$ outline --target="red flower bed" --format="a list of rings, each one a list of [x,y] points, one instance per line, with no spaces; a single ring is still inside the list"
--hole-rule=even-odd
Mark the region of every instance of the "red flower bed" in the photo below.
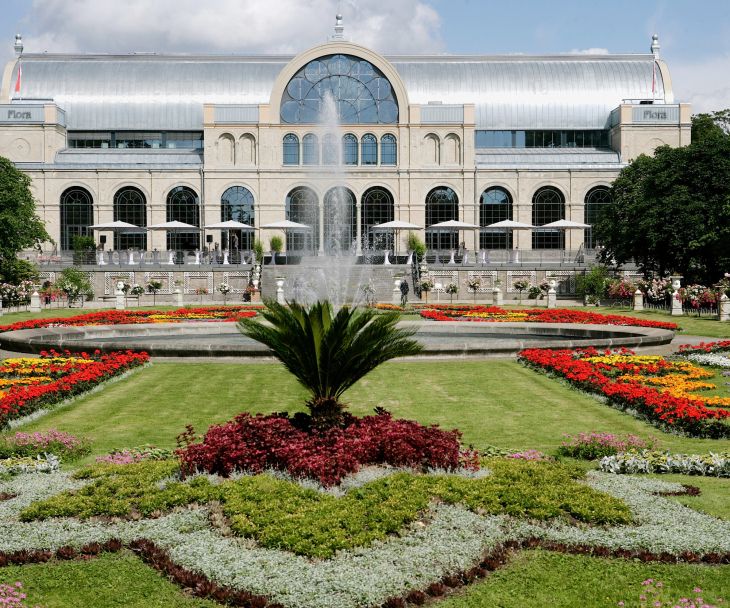
[[[434,426],[426,427],[412,421],[392,419],[389,413],[382,413],[362,418],[348,417],[346,426],[321,431],[313,430],[308,432],[295,427],[287,414],[259,415],[242,414],[226,424],[210,426],[201,443],[193,443],[177,450],[183,472],[205,471],[226,476],[237,470],[257,473],[269,468],[285,471],[293,476],[316,479],[324,485],[336,485],[344,476],[356,472],[362,465],[385,464],[404,467],[455,469],[462,465],[474,467],[475,455],[469,451],[461,451],[459,431],[445,431]]]
[[[107,310],[68,317],[42,318],[23,321],[7,325],[0,325],[0,332],[50,327],[68,326],[136,324],[159,322],[180,322],[186,320],[215,320],[235,322],[242,318],[255,317],[260,307],[255,308],[249,307],[216,307],[182,308],[170,311],[152,310]]]
[[[75,395],[85,392],[104,381],[146,363],[149,359],[148,353],[131,351],[100,354],[98,350],[91,356],[85,353],[73,356],[67,352],[68,362],[64,363],[58,352],[42,353],[41,358],[54,359],[54,364],[47,369],[53,371],[49,382],[40,384],[11,386],[8,391],[0,394],[0,428],[6,426],[9,420],[27,415],[43,407],[55,404]]]
[[[507,322],[563,323],[600,324],[646,327],[674,330],[679,329],[676,323],[655,321],[619,315],[606,315],[578,310],[564,309],[543,309],[509,310],[494,306],[464,305],[436,305],[421,311],[420,315],[424,318],[437,321]]]
[[[696,345],[686,344],[680,345],[679,350],[679,354],[689,354],[694,352],[701,353],[709,353],[730,351],[730,340],[721,340],[723,341],[707,342],[708,343],[702,342]]]
[[[539,349],[526,349],[519,354],[520,360],[531,367],[551,372],[561,376],[580,389],[606,397],[611,405],[620,409],[632,409],[647,420],[682,431],[690,435],[717,438],[730,436],[730,426],[722,421],[730,418],[730,411],[724,409],[707,407],[701,400],[674,396],[637,381],[626,380],[625,376],[617,377],[619,373],[663,373],[662,361],[639,366],[631,365],[611,364],[586,360],[602,354],[594,349],[561,350]],[[605,357],[610,357],[611,353],[607,352]],[[621,354],[631,353],[625,350]]]

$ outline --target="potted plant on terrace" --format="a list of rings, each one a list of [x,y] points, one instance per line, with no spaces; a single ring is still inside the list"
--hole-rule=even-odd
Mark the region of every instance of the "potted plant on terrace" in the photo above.
[[[469,290],[473,293],[474,302],[476,302],[476,295],[478,291],[481,287],[481,279],[478,277],[470,277],[467,282],[467,286]]]
[[[270,245],[272,260],[272,264],[276,264],[276,257],[283,249],[283,240],[279,235],[275,235],[270,238]]]
[[[446,293],[450,295],[450,303],[453,303],[453,299],[454,295],[458,293],[458,286],[456,283],[450,282],[446,287],[445,289]]]
[[[428,294],[434,287],[434,281],[429,278],[425,278],[421,280],[420,287],[422,293],[425,293],[425,301],[428,302]]]
[[[156,294],[161,290],[163,285],[161,281],[153,279],[150,279],[146,285],[147,291],[153,295],[153,306],[157,305],[156,304]]]
[[[524,290],[528,289],[530,283],[526,280],[519,280],[514,282],[513,287],[518,291],[519,297],[519,302],[521,305],[522,299],[522,294]]]
[[[227,303],[227,296],[229,292],[230,294],[231,289],[229,284],[222,282],[218,287],[218,291],[223,295],[224,301],[224,305],[228,304]]]

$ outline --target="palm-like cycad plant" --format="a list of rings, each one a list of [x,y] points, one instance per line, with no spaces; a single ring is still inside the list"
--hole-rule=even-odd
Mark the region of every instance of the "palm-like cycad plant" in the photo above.
[[[396,357],[419,354],[423,347],[411,337],[416,331],[396,328],[399,313],[377,313],[372,309],[342,307],[335,315],[330,302],[321,300],[308,308],[293,301],[287,306],[269,301],[262,315],[269,325],[250,319],[241,319],[238,327],[245,335],[268,346],[287,368],[312,394],[307,404],[318,426],[335,425],[341,420],[344,404],[340,402],[341,395],[356,382],[383,362]]]

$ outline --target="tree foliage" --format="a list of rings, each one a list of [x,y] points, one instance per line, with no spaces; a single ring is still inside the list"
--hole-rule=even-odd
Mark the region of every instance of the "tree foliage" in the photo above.
[[[0,156],[0,268],[11,263],[19,251],[32,246],[38,241],[50,240],[42,220],[36,215],[35,204],[30,188],[31,179],[15,167],[12,162]]]
[[[395,327],[400,316],[396,313],[378,313],[372,309],[342,307],[335,315],[330,302],[321,301],[307,307],[292,301],[287,307],[270,300],[262,314],[268,325],[252,319],[241,319],[239,329],[247,336],[268,346],[284,365],[312,395],[307,404],[313,416],[321,426],[336,424],[340,418],[344,406],[339,400],[342,394],[358,380],[384,362],[393,358],[418,354],[422,349],[421,344],[409,338],[415,332]]]
[[[612,201],[603,212],[595,228],[596,238],[603,244],[602,261],[621,264],[634,260],[645,273],[663,275],[673,271],[683,275],[687,281],[712,284],[730,269],[730,136],[720,128],[711,129],[703,117],[695,124],[700,124],[698,139],[688,146],[680,148],[658,147],[653,157],[641,155],[622,171],[612,187]]]

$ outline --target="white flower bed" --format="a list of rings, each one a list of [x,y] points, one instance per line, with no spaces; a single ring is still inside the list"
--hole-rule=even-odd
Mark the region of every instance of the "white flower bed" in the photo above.
[[[108,523],[62,519],[25,523],[17,521],[19,511],[32,502],[84,484],[63,473],[22,475],[0,483],[0,492],[16,493],[18,497],[0,503],[0,551],[10,552],[22,549],[54,549],[66,545],[76,546],[118,538],[125,542],[145,537],[167,551],[177,564],[203,574],[219,584],[263,595],[290,608],[359,608],[379,605],[390,596],[401,595],[412,589],[422,588],[448,574],[466,570],[479,561],[483,554],[507,541],[533,537],[570,544],[587,544],[619,549],[643,549],[655,552],[730,552],[730,523],[700,513],[653,493],[682,490],[680,484],[591,472],[587,482],[590,486],[626,501],[635,517],[635,524],[610,527],[573,526],[561,521],[534,523],[501,516],[480,516],[460,506],[435,505],[421,522],[415,522],[400,535],[364,548],[340,552],[329,560],[312,560],[286,552],[259,548],[249,540],[224,537],[210,526],[206,508],[181,509],[157,519]]]
[[[28,456],[20,457],[13,457],[0,459],[0,475],[17,475],[25,473],[40,472],[49,473],[58,470],[60,463],[58,457],[53,454],[46,454],[33,457]]]
[[[686,356],[687,359],[695,363],[715,367],[730,368],[730,357],[717,353],[693,353]]]
[[[676,473],[694,475],[722,477],[730,477],[730,454],[718,454],[710,453],[706,455],[690,454],[677,454],[644,451],[640,452],[629,452],[603,457],[599,465],[600,470],[613,474]]]

